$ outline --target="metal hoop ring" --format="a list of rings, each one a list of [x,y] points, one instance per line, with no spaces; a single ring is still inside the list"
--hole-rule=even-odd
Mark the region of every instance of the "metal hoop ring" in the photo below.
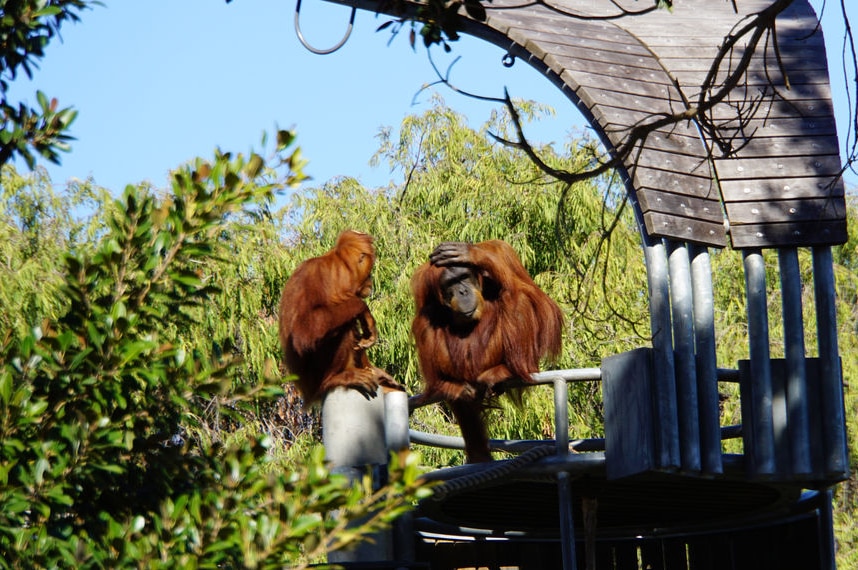
[[[301,44],[310,52],[319,55],[326,55],[334,52],[341,48],[350,37],[353,27],[356,11],[356,6],[352,6],[352,9],[347,29],[343,38],[337,44],[330,48],[326,49],[322,49],[316,48],[309,44],[304,37],[301,29],[299,20],[301,4],[301,0],[297,0],[294,18],[294,24],[297,36]]]

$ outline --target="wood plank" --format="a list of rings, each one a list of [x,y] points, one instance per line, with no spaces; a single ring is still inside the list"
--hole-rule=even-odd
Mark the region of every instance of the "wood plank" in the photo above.
[[[705,156],[706,150],[698,133],[694,129],[690,129],[673,130],[663,129],[655,131],[648,136],[645,143],[646,148],[651,150],[671,152],[687,156],[701,157]]]
[[[732,25],[712,27],[712,29],[701,29],[701,25],[708,27],[711,15],[707,15],[693,19],[668,20],[671,33],[665,34],[665,25],[645,26],[632,24],[623,27],[631,32],[645,44],[649,46],[656,52],[665,48],[673,48],[684,45],[696,47],[710,45],[718,48],[724,43],[730,32]],[[778,40],[786,48],[793,46],[808,46],[814,48],[824,44],[822,34],[818,33],[809,34],[808,28],[788,28],[779,18],[778,23]],[[740,41],[736,46],[737,51],[745,48],[746,41]]]
[[[770,200],[762,202],[726,202],[725,206],[731,225],[738,224],[756,224],[790,222],[810,222],[822,220],[842,220],[846,218],[845,202],[841,200],[825,198],[813,199],[777,200]]]
[[[653,236],[671,238],[723,248],[726,244],[726,231],[723,223],[713,223],[656,212],[648,212],[642,215],[648,232]]]
[[[710,188],[712,176],[708,159],[705,155],[691,156],[657,150],[646,146],[638,158],[636,163],[638,168],[649,168],[680,173],[687,175],[706,179],[707,183],[701,182],[701,186]]]
[[[612,141],[622,142],[628,134],[629,130],[633,125],[645,123],[653,118],[652,112],[648,111],[617,108],[601,105],[587,105],[591,112],[610,137]]]
[[[651,188],[673,193],[694,195],[695,191],[699,193],[699,197],[708,197],[711,184],[711,178],[704,176],[697,176],[679,172],[658,169],[631,164],[626,166],[636,188]]]
[[[833,245],[845,243],[848,237],[845,220],[833,221],[798,223],[731,225],[730,235],[733,248],[738,249],[770,247],[806,247],[818,245]]]
[[[609,24],[595,25],[584,22],[562,22],[554,19],[550,22],[543,23],[533,18],[525,18],[509,13],[493,13],[489,11],[487,24],[511,38],[522,34],[535,41],[545,40],[554,43],[585,46],[635,55],[651,55],[651,51],[636,38],[620,28]]]
[[[640,54],[626,53],[604,49],[595,49],[591,47],[560,43],[528,41],[526,46],[541,59],[545,59],[545,55],[551,54],[559,59],[585,60],[602,64],[606,63],[650,70],[663,71],[663,67],[649,54]]]
[[[725,201],[731,202],[750,201],[765,201],[773,198],[782,199],[810,199],[824,197],[835,199],[843,199],[845,192],[842,179],[832,177],[824,178],[740,179],[731,181],[725,180],[720,183],[722,195]]]
[[[573,58],[551,54],[546,54],[542,61],[553,71],[567,82],[571,86],[576,87],[580,85],[575,78],[583,72],[589,75],[590,79],[595,79],[594,87],[600,89],[614,85],[622,81],[631,81],[638,82],[647,87],[641,89],[652,89],[661,88],[672,90],[673,86],[669,78],[659,70],[655,69],[649,70],[619,65],[609,62],[599,62],[578,58]],[[599,75],[605,73],[614,75],[610,78],[606,75]]]
[[[569,34],[555,33],[551,31],[525,29],[517,27],[511,27],[505,32],[508,37],[523,45],[530,45],[531,43],[546,52],[556,53],[562,48],[566,50],[576,49],[585,52],[608,52],[633,57],[644,57],[652,59],[652,53],[639,43],[624,43],[607,41],[601,36],[593,38],[584,37],[576,33],[573,35]],[[544,57],[534,50],[533,54],[540,58]]]
[[[782,118],[776,121],[769,121],[765,117],[748,119],[743,129],[744,133],[752,134],[763,129],[768,129],[769,135],[779,132],[786,136],[837,136],[836,125],[833,117],[804,118],[800,117],[792,118]],[[726,137],[730,137],[730,130],[722,127],[722,132]]]
[[[643,78],[648,78],[652,76],[666,76],[663,67],[653,58],[607,51],[595,52],[584,49],[577,49],[571,46],[564,48],[558,44],[551,44],[557,50],[545,53],[555,57],[560,64],[569,69],[583,69],[587,71],[595,69],[600,69],[604,66],[625,68],[623,75]]]
[[[711,61],[717,56],[725,42],[725,36],[714,38],[697,36],[693,37],[680,37],[672,36],[670,42],[663,42],[660,38],[640,36],[635,36],[653,53],[661,60],[696,58],[705,61]],[[820,41],[812,41],[808,42],[780,42],[781,55],[792,58],[809,56],[816,57],[824,43]],[[737,62],[745,52],[746,46],[736,45],[732,51],[732,56],[724,61]],[[774,65],[775,52],[771,46],[759,46],[757,54],[765,54]]]
[[[839,148],[837,138],[829,135],[813,136],[768,136],[768,129],[758,129],[741,149],[737,151],[736,156],[742,158],[777,156],[785,158],[812,156],[817,155],[836,154]]]
[[[655,97],[622,93],[614,91],[606,91],[602,89],[595,89],[592,93],[594,103],[607,107],[619,109],[636,110],[647,110],[651,113],[660,112],[678,113],[684,111],[684,106],[681,100],[677,99],[672,100],[667,97]]]
[[[674,89],[666,75],[661,82],[640,81],[626,77],[619,77],[608,75],[595,71],[576,69],[570,69],[567,64],[560,76],[567,84],[576,89],[581,88],[595,88],[613,92],[635,94],[646,96],[654,96],[660,93],[665,96]]]
[[[704,6],[696,4],[692,12],[680,13],[675,10],[672,14],[661,18],[656,17],[630,18],[620,21],[617,25],[633,31],[635,35],[647,43],[660,39],[667,41],[676,37],[680,41],[697,31],[697,37],[711,38],[719,36],[723,37],[732,32],[735,25],[744,19],[744,15],[752,12],[745,1],[741,7],[743,13],[738,14],[732,13],[732,7],[728,12],[718,9],[717,4],[728,4],[711,2]],[[778,17],[778,40],[785,44],[808,38],[808,32],[814,29],[816,18],[808,13],[801,15],[794,11],[786,11]],[[815,41],[813,36],[804,41]],[[671,34],[665,34],[665,29],[669,29]],[[677,3],[676,7],[680,7],[682,3]]]
[[[736,158],[716,159],[715,164],[719,179],[723,181],[740,179],[745,180],[762,178],[773,179],[809,177],[816,177],[823,178],[837,175],[841,167],[839,156],[824,155],[805,157],[791,157],[786,161],[784,157],[746,158]]]
[[[819,54],[814,50],[806,50],[805,52],[788,57],[782,57],[783,68],[790,75],[804,74],[813,75],[821,70],[827,72],[826,62],[818,60]],[[676,72],[708,72],[712,66],[714,53],[709,57],[704,58],[680,57],[667,58],[660,56],[659,60],[670,70]],[[772,58],[766,65],[761,57],[755,57],[750,68],[761,73],[766,69],[769,76],[777,76],[781,75],[780,68]],[[720,66],[726,71],[732,71],[731,67]]]
[[[669,193],[656,189],[643,188],[635,192],[643,212],[660,213],[714,223],[723,225],[724,219],[717,193],[710,199],[699,198],[680,194]]]
[[[738,88],[742,89],[746,87],[756,89],[769,87],[773,85],[785,91],[783,77],[776,73],[769,76],[752,69],[750,75],[744,77],[741,84]],[[814,72],[798,70],[789,74],[790,85],[817,85],[821,90],[829,84],[828,76],[821,69]],[[671,70],[671,74],[675,77],[678,83],[688,89],[700,86],[705,78],[705,71],[695,71]]]
[[[807,120],[831,117],[833,113],[830,103],[819,99],[795,101],[784,101],[779,99],[774,100],[770,99],[761,101],[755,109],[755,103],[742,100],[733,100],[717,105],[706,114],[717,121],[728,121],[735,118],[737,126],[745,122],[750,118],[746,116],[753,107],[754,111],[752,118],[772,122],[776,122],[782,119],[789,119],[799,116]],[[739,116],[736,106],[741,107],[743,115]],[[697,103],[695,98],[691,103]]]
[[[638,40],[630,40],[633,36],[613,22],[592,20],[587,21],[564,16],[540,6],[535,5],[524,8],[505,10],[492,9],[492,4],[484,4],[487,12],[486,24],[504,33],[513,28],[537,31],[551,31],[571,35],[580,35],[592,38],[599,38],[618,43],[641,44]]]
[[[758,99],[761,92],[765,92],[764,107],[760,111],[764,111],[774,105],[779,116],[790,118],[803,117],[807,118],[814,117],[826,118],[833,113],[830,98],[830,89],[828,84],[809,84],[799,85],[793,84],[790,90],[778,86],[774,86],[768,85],[750,86],[746,89]],[[741,92],[733,93],[729,95],[726,101],[716,106],[716,110],[724,107],[731,108],[745,99],[745,87]],[[691,104],[697,105],[699,94],[686,87],[685,92]],[[758,111],[757,115],[761,120],[767,117]],[[718,115],[724,115],[719,109]],[[802,113],[797,115],[796,111]]]

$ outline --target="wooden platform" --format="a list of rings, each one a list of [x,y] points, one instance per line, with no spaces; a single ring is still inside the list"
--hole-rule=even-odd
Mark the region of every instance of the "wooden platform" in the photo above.
[[[594,500],[599,537],[625,537],[667,534],[680,529],[687,534],[695,528],[729,528],[780,512],[786,512],[801,497],[801,490],[795,485],[746,480],[740,457],[733,457],[732,473],[718,478],[705,478],[678,474],[654,473],[612,481],[606,477],[602,454],[576,454],[569,457],[567,468],[572,475],[571,492],[576,533],[583,532],[583,500]],[[561,468],[549,459],[500,481],[450,494],[440,500],[430,498],[421,503],[417,515],[442,523],[506,535],[557,536],[559,526],[557,479],[550,473]],[[439,470],[432,473],[431,479],[443,481],[476,474],[483,470],[495,468],[499,462]]]
[[[792,568],[826,568],[833,555],[830,522],[830,494],[824,491],[800,492],[795,486],[746,481],[745,477],[728,475],[714,480],[670,474],[654,474],[609,482],[593,458],[581,457],[582,466],[569,465],[575,474],[572,486],[576,568],[585,568],[590,560],[601,570],[639,570],[643,568],[667,570],[754,570]],[[425,499],[415,513],[416,557],[436,570],[471,567],[531,569],[560,568],[564,565],[559,531],[557,482],[547,475],[545,466],[536,465],[519,476],[497,484],[456,493],[439,500]],[[484,465],[451,468],[432,473],[433,478],[444,480],[494,468]],[[590,533],[584,521],[584,512],[592,522]]]

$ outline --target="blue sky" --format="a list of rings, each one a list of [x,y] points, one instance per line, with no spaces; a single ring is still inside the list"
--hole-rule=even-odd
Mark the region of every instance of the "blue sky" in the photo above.
[[[403,33],[388,46],[389,31],[374,31],[389,18],[359,10],[353,34],[343,48],[332,55],[313,55],[299,44],[293,24],[295,3],[290,0],[161,0],[105,0],[105,6],[84,12],[80,23],[63,27],[62,40],[53,42],[32,81],[23,76],[13,84],[11,99],[34,102],[37,88],[80,111],[71,133],[76,137],[71,154],[63,154],[61,167],[45,164],[56,186],[72,178],[93,177],[96,183],[118,192],[125,184],[146,181],[164,187],[170,170],[195,156],[210,157],[215,147],[238,152],[258,148],[262,132],[294,127],[315,184],[339,175],[355,176],[365,185],[380,186],[392,179],[385,165],[372,169],[367,163],[378,145],[376,137],[381,127],[397,127],[405,115],[422,112],[431,105],[430,91],[418,93],[423,85],[436,79],[422,46],[412,52]],[[501,97],[506,86],[512,96],[550,104],[558,114],[532,127],[531,138],[543,142],[561,142],[586,126],[570,101],[522,60],[510,68],[500,65],[504,51],[486,42],[465,36],[451,45],[461,60],[453,67],[452,80],[458,87],[484,95]],[[320,48],[334,45],[345,31],[350,9],[318,0],[304,0],[300,21],[306,38]],[[475,128],[485,122],[497,105],[468,99],[441,86],[436,89],[450,106],[467,116]],[[836,89],[833,95],[842,143],[849,118],[845,93]],[[827,33],[830,54],[839,54],[840,30]],[[434,54],[441,69],[446,69],[452,58],[436,48]],[[853,175],[846,180],[852,188],[858,181]]]

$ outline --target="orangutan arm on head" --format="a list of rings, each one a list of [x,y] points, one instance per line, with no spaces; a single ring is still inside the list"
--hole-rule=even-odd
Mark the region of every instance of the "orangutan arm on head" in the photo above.
[[[477,268],[484,274],[499,284],[501,288],[518,287],[522,285],[535,285],[513,249],[507,243],[500,240],[492,240],[473,244],[462,242],[445,242],[436,247],[430,256],[430,263],[440,267],[467,266]]]

